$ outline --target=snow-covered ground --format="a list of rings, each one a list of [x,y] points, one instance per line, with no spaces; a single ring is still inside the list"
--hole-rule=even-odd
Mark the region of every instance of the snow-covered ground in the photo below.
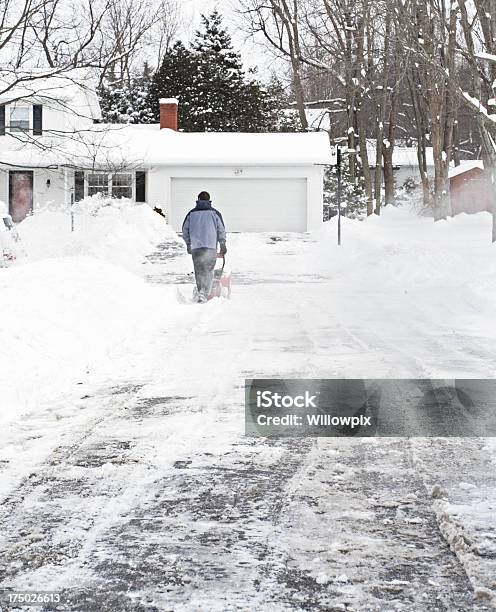
[[[115,372],[132,364],[130,357],[140,344],[145,351],[148,339],[160,325],[157,320],[179,313],[174,291],[150,286],[138,274],[145,254],[167,235],[172,235],[161,218],[147,206],[132,207],[105,206],[95,211],[81,211],[75,217],[75,232],[71,232],[70,215],[60,212],[42,212],[25,220],[19,227],[21,256],[18,265],[1,271],[2,323],[0,327],[0,359],[3,382],[0,420],[2,424],[50,403],[77,383],[100,376],[114,376]]]
[[[437,223],[398,208],[363,222],[343,220],[343,247],[337,247],[334,221],[315,235],[230,235],[228,260],[235,279],[232,300],[215,300],[203,306],[182,303],[177,296],[191,291],[191,264],[184,249],[159,216],[143,206],[118,212],[105,208],[92,215],[81,213],[76,218],[77,233],[70,235],[67,216],[47,211],[20,224],[26,256],[15,268],[0,270],[3,322],[0,334],[2,370],[0,522],[0,586],[62,590],[71,599],[70,610],[309,610],[486,610],[494,603],[496,544],[495,444],[489,439],[264,440],[244,437],[244,379],[252,377],[468,378],[495,377],[496,262],[490,241],[491,219],[486,213]]]

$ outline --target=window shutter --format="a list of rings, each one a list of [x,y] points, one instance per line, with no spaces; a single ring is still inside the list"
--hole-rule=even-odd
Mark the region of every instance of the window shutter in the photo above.
[[[79,201],[84,199],[84,171],[75,171],[74,176],[74,201]]]
[[[0,105],[0,136],[6,135],[5,134],[5,105]]]
[[[136,187],[135,191],[136,195],[135,202],[146,202],[146,171],[136,171]]]
[[[43,109],[42,105],[33,105],[33,135],[42,135],[43,126],[42,125],[42,109]]]

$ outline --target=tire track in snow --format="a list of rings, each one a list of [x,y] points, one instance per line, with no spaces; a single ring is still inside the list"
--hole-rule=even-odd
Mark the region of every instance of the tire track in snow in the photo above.
[[[262,607],[264,599],[260,593],[260,574],[272,575],[266,563],[273,525],[282,509],[284,484],[295,472],[312,441],[245,441],[237,437],[231,438],[220,451],[215,437],[218,415],[211,413],[207,427],[203,411],[188,417],[198,433],[187,441],[191,454],[186,454],[183,443],[169,451],[170,459],[161,466],[158,454],[166,432],[173,433],[167,422],[179,418],[190,406],[186,398],[135,398],[114,417],[101,422],[98,429],[86,434],[77,448],[58,456],[57,470],[52,461],[41,467],[35,478],[24,484],[20,501],[2,521],[2,528],[9,534],[1,569],[2,587],[26,588],[32,584],[63,591],[71,610],[146,610],[183,609],[226,610],[235,601],[242,608],[251,601],[256,609]],[[156,439],[152,441],[144,433],[158,430]],[[274,581],[273,598],[280,591],[276,578],[270,578]],[[128,422],[128,437],[124,435],[121,420]],[[120,438],[112,434],[120,429]]]
[[[432,499],[432,503],[441,532],[453,552],[457,555],[469,578],[477,598],[487,602],[488,606],[496,607],[496,537],[493,532],[494,524],[494,508],[496,479],[494,475],[494,466],[487,451],[488,440],[478,438],[446,439],[438,438],[428,439],[422,438],[411,441],[412,461],[423,480],[427,493]],[[480,510],[474,513],[474,507]]]
[[[333,359],[333,339],[339,341],[344,324],[331,336],[322,335],[334,313],[312,320],[313,284],[304,305],[297,302],[301,295],[289,283],[277,317],[242,322],[243,329],[226,326],[226,332],[239,334],[229,342],[214,321],[221,308],[217,303],[202,310],[189,329],[200,335],[201,356],[207,355],[216,335],[211,360],[223,353],[220,382],[212,377],[187,389],[196,400],[178,394],[186,388],[180,372],[188,367],[195,373],[203,362],[188,355],[189,345],[184,346],[171,371],[180,381],[170,387],[170,395],[153,395],[151,389],[126,397],[126,405],[90,432],[76,432],[74,447],[40,467],[33,482],[24,484],[24,497],[1,522],[11,544],[1,570],[8,584],[46,584],[65,589],[72,611],[219,610],[485,610],[483,603],[473,603],[470,585],[459,564],[439,536],[430,504],[419,493],[422,483],[409,462],[409,448],[399,441],[326,441],[279,441],[242,439],[239,427],[242,417],[241,406],[232,402],[232,386],[255,362],[261,371],[274,353],[274,347],[258,342],[270,328],[281,352],[278,374],[308,370],[324,355],[329,356],[316,373],[337,372],[344,359],[368,349],[370,364],[386,350],[407,367],[418,367],[418,361],[375,332],[348,325],[349,346]],[[240,314],[247,311],[234,302],[225,307]],[[169,342],[181,341],[181,335],[169,334]],[[267,307],[273,293],[265,296]]]
[[[286,547],[293,559],[293,567],[302,570],[318,584],[328,586],[321,592],[313,610],[363,610],[372,611],[395,610],[434,610],[441,611],[490,610],[490,605],[475,601],[470,583],[462,567],[441,536],[430,500],[426,495],[423,481],[411,459],[407,441],[399,439],[334,439],[319,439],[304,468],[290,484],[290,495],[278,528],[281,548]]]

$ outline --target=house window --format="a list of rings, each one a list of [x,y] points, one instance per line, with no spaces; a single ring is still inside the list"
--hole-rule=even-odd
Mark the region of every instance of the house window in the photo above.
[[[75,201],[81,200],[85,195],[90,196],[100,193],[105,196],[109,196],[116,199],[125,198],[133,200],[137,202],[145,202],[146,195],[145,191],[146,175],[145,171],[112,173],[102,172],[86,172],[82,170],[77,170],[74,174],[74,187]]]
[[[112,175],[111,182],[111,196],[114,198],[127,198],[132,199],[133,195],[133,175],[130,173],[116,173]]]
[[[92,196],[98,193],[108,195],[108,187],[109,175],[106,173],[96,173],[88,173],[87,177],[88,179],[88,196]]]
[[[19,106],[15,105],[10,107],[10,132],[24,132],[29,131],[29,106]]]

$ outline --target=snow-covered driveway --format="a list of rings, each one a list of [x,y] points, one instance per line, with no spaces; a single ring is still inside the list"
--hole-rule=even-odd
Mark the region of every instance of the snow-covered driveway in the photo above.
[[[0,507],[0,585],[29,590],[63,590],[69,609],[85,611],[206,610],[486,610],[494,587],[496,542],[494,527],[494,446],[480,439],[429,440],[383,439],[300,439],[272,440],[244,438],[244,379],[252,377],[479,377],[495,375],[494,332],[488,331],[494,305],[476,293],[490,277],[478,277],[470,287],[464,283],[484,257],[482,248],[463,269],[455,249],[444,255],[451,237],[429,252],[412,243],[401,245],[401,230],[411,219],[397,212],[385,226],[384,234],[394,233],[396,241],[381,236],[367,249],[362,227],[353,233],[353,248],[336,251],[333,236],[231,236],[229,254],[235,276],[232,301],[216,300],[204,306],[180,305],[180,314],[151,336],[105,381],[84,380],[76,399],[10,425],[4,443],[16,445],[16,456],[4,466],[6,496]],[[185,293],[190,261],[171,244],[162,247],[145,270],[150,282],[172,284]],[[458,555],[451,552],[438,524]]]

